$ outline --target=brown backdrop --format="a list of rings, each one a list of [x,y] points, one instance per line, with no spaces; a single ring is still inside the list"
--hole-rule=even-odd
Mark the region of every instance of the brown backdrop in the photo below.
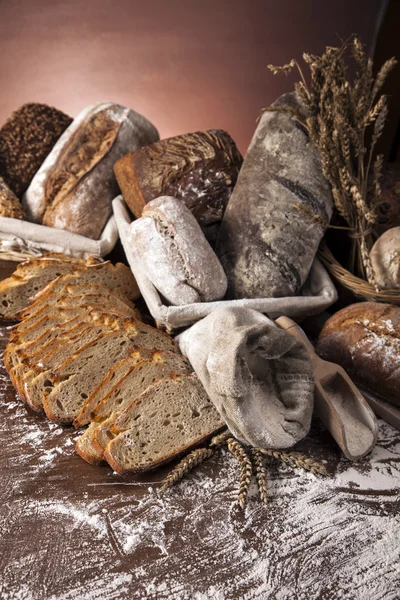
[[[158,127],[163,138],[199,128],[227,128],[244,152],[251,137],[259,110],[290,88],[290,79],[275,77],[265,68],[268,63],[283,63],[293,57],[300,58],[303,51],[318,52],[357,31],[370,48],[384,2],[380,0],[143,0],[12,0],[0,0],[0,122],[4,121],[14,108],[27,101],[39,101],[53,104],[74,116],[85,105],[101,100],[111,100],[125,104],[148,116]]]

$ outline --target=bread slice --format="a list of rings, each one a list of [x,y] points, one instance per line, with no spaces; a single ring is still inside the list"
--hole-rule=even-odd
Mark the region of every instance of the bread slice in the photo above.
[[[175,375],[183,375],[192,373],[192,369],[186,359],[179,355],[172,353],[159,353],[155,360],[145,360],[138,364],[117,384],[92,413],[91,435],[93,451],[97,453],[99,459],[103,457],[105,447],[113,437],[111,427],[117,417],[132,401],[143,393],[146,389],[157,381]]]
[[[93,449],[92,442],[90,435],[90,426],[85,431],[78,439],[75,447],[77,452],[87,463],[95,465],[101,465],[104,461],[103,455],[99,457],[97,452]]]
[[[160,380],[149,388],[138,398],[132,402],[115,421],[111,431],[115,438],[108,443],[104,455],[105,459],[117,473],[139,472],[157,467],[199,444],[226,425],[211,402],[196,375],[192,374]]]
[[[132,319],[119,324],[119,330],[106,334],[99,340],[83,348],[72,356],[59,368],[55,369],[50,378],[54,388],[43,400],[44,409],[49,419],[55,422],[70,423],[76,418],[86,401],[109,370],[117,361],[134,353],[136,347],[153,348],[177,352],[177,345],[171,337],[137,320]],[[116,319],[111,319],[109,324],[118,323]]]
[[[130,269],[121,263],[114,265],[108,261],[100,264],[91,264],[86,268],[77,269],[74,272],[53,280],[36,294],[32,306],[34,308],[37,302],[43,301],[44,298],[50,298],[54,293],[62,290],[68,285],[103,285],[115,292],[131,300],[137,300],[140,296],[140,292]],[[21,319],[25,318],[29,315],[30,309],[26,311],[22,311],[17,316]]]
[[[89,261],[83,261],[82,259],[68,260],[52,258],[38,258],[27,261],[18,267],[12,276],[0,282],[0,318],[18,320],[17,314],[27,306],[36,293],[51,281],[62,275],[73,272],[78,268],[84,268],[92,263]]]
[[[113,388],[132,368],[137,362],[136,358],[132,359],[129,355],[112,366],[105,376],[91,394],[79,413],[73,423],[74,427],[78,428],[90,423],[92,410],[96,407]]]

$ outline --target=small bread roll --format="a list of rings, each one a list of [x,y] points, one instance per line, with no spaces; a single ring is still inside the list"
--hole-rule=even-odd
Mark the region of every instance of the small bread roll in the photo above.
[[[217,300],[225,295],[227,287],[227,278],[220,263],[195,218],[185,204],[173,197],[161,196],[145,206],[141,217],[131,224],[131,240],[135,257],[140,267],[164,298],[173,305],[179,305]]]
[[[375,243],[370,254],[371,263],[373,268],[378,285],[383,289],[391,289],[400,288],[400,227],[395,227],[382,234]]]

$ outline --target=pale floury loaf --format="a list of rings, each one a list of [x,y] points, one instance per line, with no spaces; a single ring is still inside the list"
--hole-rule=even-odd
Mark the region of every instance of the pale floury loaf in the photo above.
[[[98,239],[112,211],[110,204],[119,191],[113,170],[114,163],[125,154],[158,140],[158,133],[154,126],[140,114],[123,106],[109,102],[103,102],[85,108],[65,131],[52,150],[33,179],[23,198],[23,205],[30,220],[59,229],[64,229],[92,239]]]
[[[237,298],[284,297],[298,294],[308,275],[320,241],[332,214],[333,202],[329,184],[322,175],[319,153],[310,140],[304,127],[290,114],[266,110],[262,115],[246,156],[235,187],[224,215],[216,248],[216,252],[228,277],[229,297]],[[299,102],[292,93],[279,98],[276,104],[287,104],[297,108]]]
[[[144,207],[142,217],[131,223],[130,232],[132,250],[142,269],[155,287],[170,304],[179,305],[218,300],[224,296],[227,286],[226,276],[217,257],[205,237],[198,222],[186,205],[173,197],[163,196],[150,202]]]
[[[387,289],[400,288],[400,227],[395,227],[382,234],[375,243],[371,251],[370,257],[376,280],[379,286],[383,289]]]

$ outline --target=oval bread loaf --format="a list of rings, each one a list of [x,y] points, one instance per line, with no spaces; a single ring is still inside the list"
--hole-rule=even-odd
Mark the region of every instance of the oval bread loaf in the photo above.
[[[400,406],[400,308],[393,305],[370,302],[362,302],[347,307],[338,312],[328,320],[320,334],[317,347],[318,354],[324,359],[341,365],[356,383],[392,402]]]
[[[184,203],[172,197],[163,196],[152,201],[145,206],[141,217],[132,223],[130,229],[133,252],[137,262],[157,289],[167,301],[174,305],[179,305],[220,299],[224,296],[227,286],[227,278],[217,257],[205,237],[198,222]]]
[[[23,198],[23,205],[30,219],[50,227],[67,230],[97,240],[112,211],[110,204],[119,191],[113,170],[114,163],[125,154],[159,139],[158,132],[150,122],[139,114],[123,106],[109,102],[96,104],[85,108],[72,123],[58,141],[33,179]]]

